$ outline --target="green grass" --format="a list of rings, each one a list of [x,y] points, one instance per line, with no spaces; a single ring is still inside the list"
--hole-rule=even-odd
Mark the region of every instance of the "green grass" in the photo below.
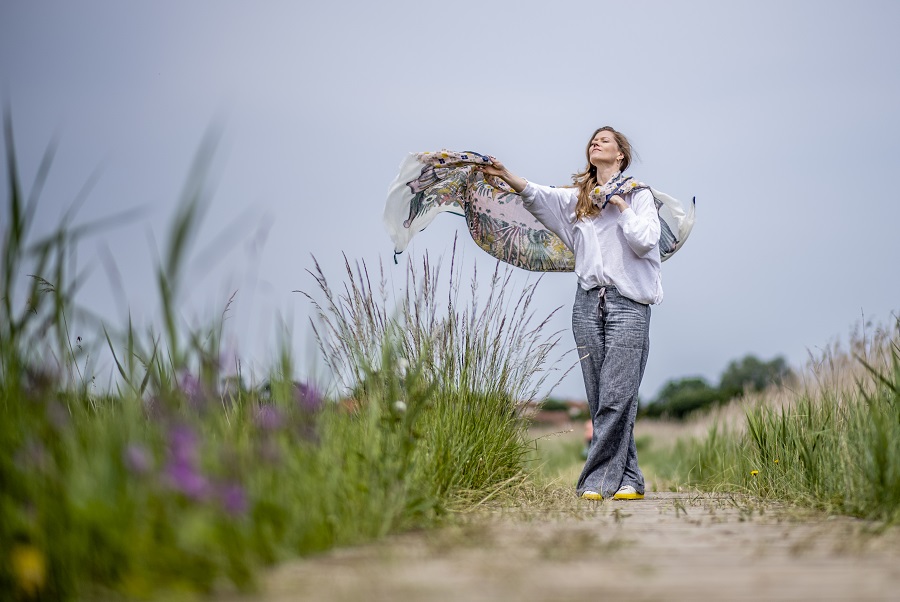
[[[529,456],[529,466],[533,481],[539,486],[554,486],[568,490],[573,497],[575,485],[582,469],[584,462],[583,452],[585,447],[582,429],[580,423],[576,428],[549,432],[533,432],[533,447]]]
[[[583,467],[585,446],[582,421],[577,421],[572,428],[555,432],[533,433],[534,446],[529,456],[529,466],[533,483],[539,487],[553,487],[570,496],[574,496],[575,485]],[[647,491],[678,490],[684,486],[685,482],[680,476],[680,467],[687,462],[677,454],[673,454],[672,445],[664,440],[660,440],[653,434],[641,434],[642,426],[654,421],[647,419],[639,419],[636,429],[636,444],[640,466],[645,478]],[[676,441],[676,445],[684,446],[684,442]]]
[[[190,245],[208,205],[206,176],[215,137],[202,145],[154,275],[163,315],[160,329],[88,321],[89,312],[77,305],[73,255],[74,244],[104,224],[74,225],[70,214],[50,237],[31,242],[30,233],[42,183],[50,172],[53,153],[49,151],[28,196],[20,182],[9,114],[5,115],[7,169],[10,185],[3,228],[0,334],[0,590],[15,599],[159,598],[233,588],[252,589],[260,569],[284,559],[376,538],[402,529],[434,527],[453,510],[466,510],[524,480],[530,443],[518,403],[533,396],[553,370],[546,360],[558,337],[544,332],[547,319],[535,322],[530,305],[536,283],[521,289],[510,285],[510,270],[496,269],[485,288],[475,276],[462,288],[459,267],[452,263],[445,279],[426,257],[420,265],[406,265],[406,285],[395,299],[384,284],[373,290],[366,264],[347,265],[347,279],[334,288],[316,264],[311,299],[320,316],[315,323],[318,344],[337,384],[327,397],[313,383],[298,383],[289,349],[269,371],[267,389],[246,387],[240,377],[228,380],[218,361],[228,300],[221,315],[202,328],[188,329],[177,312]],[[75,319],[113,354],[117,377],[111,390],[96,391],[86,341],[71,340],[70,323]],[[446,306],[438,301],[438,290],[448,290]]]
[[[713,426],[704,440],[680,441],[673,455],[681,461],[667,468],[675,477],[704,488],[738,490],[766,498],[784,500],[829,511],[888,522],[900,521],[900,342],[900,320],[893,331],[881,331],[871,340],[860,339],[853,342],[851,351],[831,350],[810,365],[810,379],[804,388],[789,393],[786,402],[776,404],[764,396],[747,408],[744,429],[729,429]]]

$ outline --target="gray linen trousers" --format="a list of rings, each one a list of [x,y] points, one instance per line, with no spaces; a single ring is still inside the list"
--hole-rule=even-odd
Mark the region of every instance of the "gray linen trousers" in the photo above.
[[[600,493],[604,499],[611,498],[622,485],[631,485],[640,493],[644,493],[644,478],[638,466],[633,430],[638,406],[638,392],[648,357],[649,339],[650,306],[632,300],[619,294],[614,286],[606,286],[585,290],[578,286],[572,316],[574,336],[580,360],[593,427],[593,435],[584,467],[577,484],[578,496],[588,490]]]

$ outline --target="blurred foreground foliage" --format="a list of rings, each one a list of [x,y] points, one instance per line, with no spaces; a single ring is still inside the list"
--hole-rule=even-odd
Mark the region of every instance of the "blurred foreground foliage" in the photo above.
[[[458,273],[451,264],[449,310],[436,305],[441,272],[424,261],[425,280],[409,265],[407,293],[397,309],[374,297],[364,264],[337,291],[316,271],[317,291],[308,295],[320,312],[318,343],[347,394],[328,397],[313,383],[295,382],[292,355],[284,348],[264,387],[246,387],[242,375],[226,375],[219,361],[222,319],[200,329],[186,330],[178,310],[185,254],[208,202],[204,181],[215,140],[203,144],[170,230],[170,239],[156,274],[164,325],[159,331],[88,321],[74,303],[77,275],[71,272],[73,247],[92,227],[74,227],[68,214],[55,232],[33,243],[29,238],[41,185],[48,175],[53,153],[49,150],[27,198],[19,179],[9,113],[4,121],[9,189],[4,214],[0,330],[0,593],[11,599],[159,598],[233,588],[253,589],[257,569],[284,559],[378,537],[395,530],[432,526],[451,510],[471,505],[519,482],[530,445],[517,402],[541,386],[547,355],[557,341],[541,332],[547,320],[532,326],[530,304],[533,287],[515,291],[499,269],[490,280],[486,303],[479,305],[476,279],[471,282],[471,299],[460,295]],[[118,374],[114,390],[97,392],[86,350],[92,340],[107,346]],[[73,337],[70,328],[76,315],[82,328],[93,323],[95,339]]]

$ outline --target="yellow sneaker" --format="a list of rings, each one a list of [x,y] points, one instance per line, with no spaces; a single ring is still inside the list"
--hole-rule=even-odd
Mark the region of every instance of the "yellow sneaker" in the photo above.
[[[581,496],[582,499],[591,500],[602,501],[603,498],[601,494],[595,491],[587,490],[582,493]]]
[[[638,493],[634,487],[629,485],[624,485],[614,494],[613,499],[618,500],[640,500],[644,499],[644,493]]]

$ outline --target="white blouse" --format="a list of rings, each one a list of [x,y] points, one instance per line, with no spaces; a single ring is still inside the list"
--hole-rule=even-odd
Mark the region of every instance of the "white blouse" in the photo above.
[[[623,295],[642,304],[660,304],[663,299],[660,269],[661,263],[658,245],[660,234],[660,223],[652,193],[646,188],[620,195],[630,207],[621,213],[614,205],[608,204],[598,215],[575,221],[578,188],[559,188],[537,185],[529,182],[521,194],[524,206],[548,229],[560,237],[575,254],[575,271],[580,286],[586,290],[601,286],[613,285]]]

